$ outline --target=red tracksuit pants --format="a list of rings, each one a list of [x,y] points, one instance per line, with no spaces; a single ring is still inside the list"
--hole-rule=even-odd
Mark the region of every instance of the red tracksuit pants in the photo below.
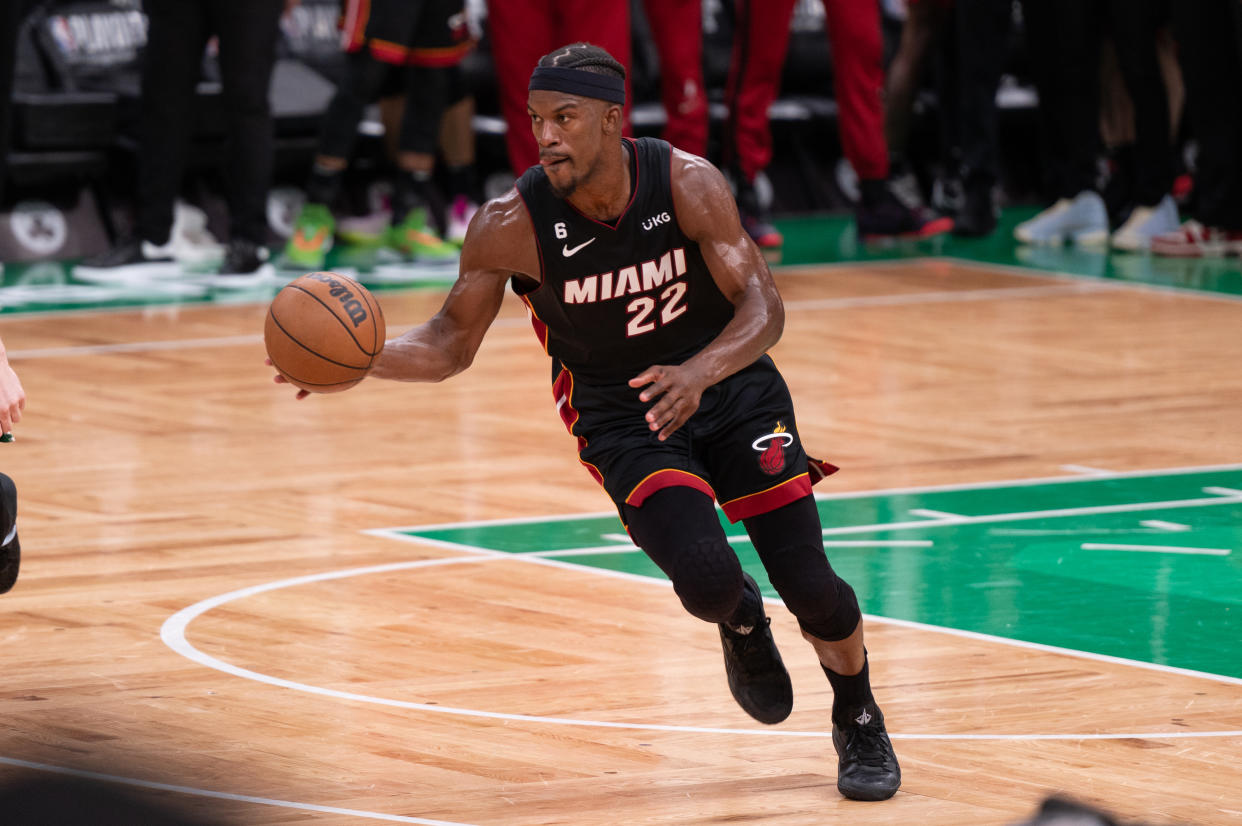
[[[506,144],[512,170],[516,176],[538,162],[538,150],[527,112],[528,85],[531,74],[540,58],[558,48],[581,40],[602,47],[629,69],[630,63],[630,18],[628,0],[503,0],[489,3],[489,24],[501,109],[507,125]],[[631,95],[627,79],[627,101]]]
[[[884,136],[882,43],[877,0],[822,0],[826,14],[826,26],[834,58],[834,92],[839,110],[839,131],[844,152],[862,179],[882,180],[888,177],[888,151]],[[778,93],[795,0],[738,0],[731,70],[725,98],[732,116],[725,142],[725,163],[735,163],[749,180],[770,164],[772,152],[768,110]],[[676,146],[694,154],[705,154],[707,137],[707,109],[703,91],[700,0],[646,0],[646,10],[660,56],[663,99],[669,122],[665,137]]]

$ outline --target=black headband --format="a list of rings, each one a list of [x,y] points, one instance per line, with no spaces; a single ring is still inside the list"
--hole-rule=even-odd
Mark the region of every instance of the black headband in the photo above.
[[[602,100],[622,105],[625,103],[625,83],[623,79],[612,75],[595,73],[568,67],[537,67],[533,72],[528,87],[530,91],[541,90],[560,91],[575,95]]]

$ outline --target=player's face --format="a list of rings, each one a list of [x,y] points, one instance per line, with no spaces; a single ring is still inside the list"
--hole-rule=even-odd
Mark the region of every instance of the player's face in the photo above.
[[[607,131],[609,105],[603,102],[547,90],[536,90],[529,93],[528,108],[533,132],[538,145],[540,161],[554,193],[561,198],[569,198],[582,182],[590,178],[600,157]]]

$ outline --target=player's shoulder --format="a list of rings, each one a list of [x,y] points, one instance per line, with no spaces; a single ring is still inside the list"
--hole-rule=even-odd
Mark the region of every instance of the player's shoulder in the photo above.
[[[670,161],[670,179],[675,190],[679,188],[694,193],[704,193],[714,197],[722,191],[728,191],[728,184],[723,174],[712,162],[672,146]]]
[[[522,198],[515,186],[504,193],[485,202],[471,221],[463,251],[463,263],[490,268],[506,269],[538,276],[537,257],[532,219]]]
[[[685,233],[693,238],[712,229],[736,220],[733,195],[724,176],[716,166],[704,158],[673,148],[670,163],[670,182],[679,223]]]

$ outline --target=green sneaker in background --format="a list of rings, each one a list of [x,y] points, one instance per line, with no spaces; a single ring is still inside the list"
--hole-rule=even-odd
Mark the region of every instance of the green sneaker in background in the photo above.
[[[459,250],[453,245],[443,241],[427,223],[427,211],[423,206],[410,211],[401,223],[392,226],[387,230],[386,245],[399,252],[405,259],[418,262],[439,263],[455,261],[459,256]]]
[[[335,233],[335,221],[331,212],[325,204],[307,203],[303,207],[294,225],[294,231],[286,245],[281,265],[302,268],[310,271],[321,270],[324,266],[327,253],[332,247]]]

